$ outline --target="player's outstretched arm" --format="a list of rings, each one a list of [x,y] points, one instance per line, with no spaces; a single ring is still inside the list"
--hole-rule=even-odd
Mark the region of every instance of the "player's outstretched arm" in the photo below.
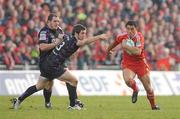
[[[98,40],[107,40],[109,38],[109,34],[107,32],[106,34],[96,35],[98,36],[89,37],[81,41],[79,40],[77,43],[78,46],[83,46],[89,44]]]
[[[112,43],[108,46],[107,51],[109,55],[113,54],[114,49],[113,51],[113,49],[117,46],[117,43],[114,42]]]

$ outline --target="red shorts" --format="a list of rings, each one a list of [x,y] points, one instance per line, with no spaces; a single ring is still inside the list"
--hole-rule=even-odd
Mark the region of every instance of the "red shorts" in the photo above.
[[[150,72],[149,66],[148,65],[144,59],[143,61],[136,63],[126,63],[126,62],[122,64],[123,69],[127,68],[131,70],[135,73],[137,74],[138,78],[140,78],[144,76],[146,74]]]

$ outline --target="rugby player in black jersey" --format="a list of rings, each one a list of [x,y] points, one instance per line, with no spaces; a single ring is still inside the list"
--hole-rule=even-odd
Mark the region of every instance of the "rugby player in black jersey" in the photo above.
[[[47,24],[40,30],[40,31],[38,35],[39,39],[40,49],[40,59],[39,64],[41,65],[42,63],[46,58],[55,46],[57,46],[62,40],[64,33],[60,26],[59,28],[59,23],[60,21],[57,15],[52,13],[48,16]],[[51,97],[52,92],[53,80],[49,80],[43,91],[43,93],[45,101],[45,106],[46,108],[50,108],[52,107],[50,99]],[[68,94],[71,90],[72,86],[68,83],[66,83],[67,88],[68,90]],[[76,104],[80,104],[78,105],[82,106],[84,105],[81,101],[76,98]],[[12,99],[13,104],[15,103],[17,99],[15,98]],[[71,98],[71,96],[68,97]],[[42,73],[41,75],[43,75]]]
[[[97,40],[105,40],[108,38],[108,34],[103,34],[91,37],[86,38],[86,29],[83,25],[79,24],[78,24],[73,27],[72,35],[64,35],[62,41],[62,37],[55,39],[55,40],[51,45],[55,44],[54,45],[55,48],[53,48],[47,57],[43,57],[46,58],[40,64],[40,70],[41,74],[37,83],[37,84],[30,87],[19,97],[17,99],[14,103],[14,109],[18,109],[18,108],[24,99],[36,92],[40,90],[45,88],[50,80],[56,79],[67,82],[72,86],[70,92],[68,89],[69,95],[70,97],[71,95],[70,102],[70,106],[67,108],[72,109],[78,109],[78,110],[82,109],[82,107],[76,104],[75,101],[77,97],[77,94],[76,89],[78,81],[76,77],[66,68],[65,69],[64,63],[67,59],[81,47],[87,44],[89,44],[96,41]],[[40,43],[40,50],[44,49],[43,48]],[[61,39],[61,42],[59,42],[59,39]]]
[[[38,37],[39,37],[40,51],[40,63],[39,61],[40,67],[40,71],[41,69],[42,62],[46,59],[46,58],[55,46],[56,46],[61,42],[64,35],[64,34],[63,30],[59,27],[59,23],[60,21],[57,15],[51,13],[48,18],[47,25],[40,30]],[[46,86],[43,91],[43,93],[45,101],[45,107],[48,108],[52,108],[51,102],[50,100],[52,92],[53,80],[49,80]],[[72,86],[68,83],[66,83],[66,85],[69,95],[71,91]],[[81,101],[77,99],[77,95],[76,98],[76,104],[80,104],[78,105],[82,106],[84,105]],[[43,72],[42,71],[40,75],[43,76]],[[70,94],[69,97],[71,100],[71,98]]]

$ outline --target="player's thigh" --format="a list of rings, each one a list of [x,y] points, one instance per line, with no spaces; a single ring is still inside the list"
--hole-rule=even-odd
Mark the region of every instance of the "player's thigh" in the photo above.
[[[152,89],[152,87],[150,79],[149,73],[145,74],[144,76],[140,77],[139,78],[143,85],[146,91],[151,91]]]
[[[130,69],[128,68],[124,68],[123,71],[123,77],[126,82],[129,81],[129,80],[134,78],[136,74]]]
[[[44,88],[46,87],[44,86],[46,86],[48,82],[47,78],[40,76],[39,75],[38,83],[37,81],[36,87],[39,91],[40,90]]]
[[[62,81],[64,81],[69,82],[75,86],[77,85],[77,79],[73,73],[71,71],[67,70],[58,78],[58,79]]]

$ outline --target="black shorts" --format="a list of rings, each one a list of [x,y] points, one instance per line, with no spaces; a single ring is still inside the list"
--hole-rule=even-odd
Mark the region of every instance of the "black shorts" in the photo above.
[[[55,65],[51,62],[53,61],[47,60],[44,61],[39,64],[40,72],[40,76],[47,78],[48,80],[52,80],[61,76],[66,70],[64,64],[60,65]]]

